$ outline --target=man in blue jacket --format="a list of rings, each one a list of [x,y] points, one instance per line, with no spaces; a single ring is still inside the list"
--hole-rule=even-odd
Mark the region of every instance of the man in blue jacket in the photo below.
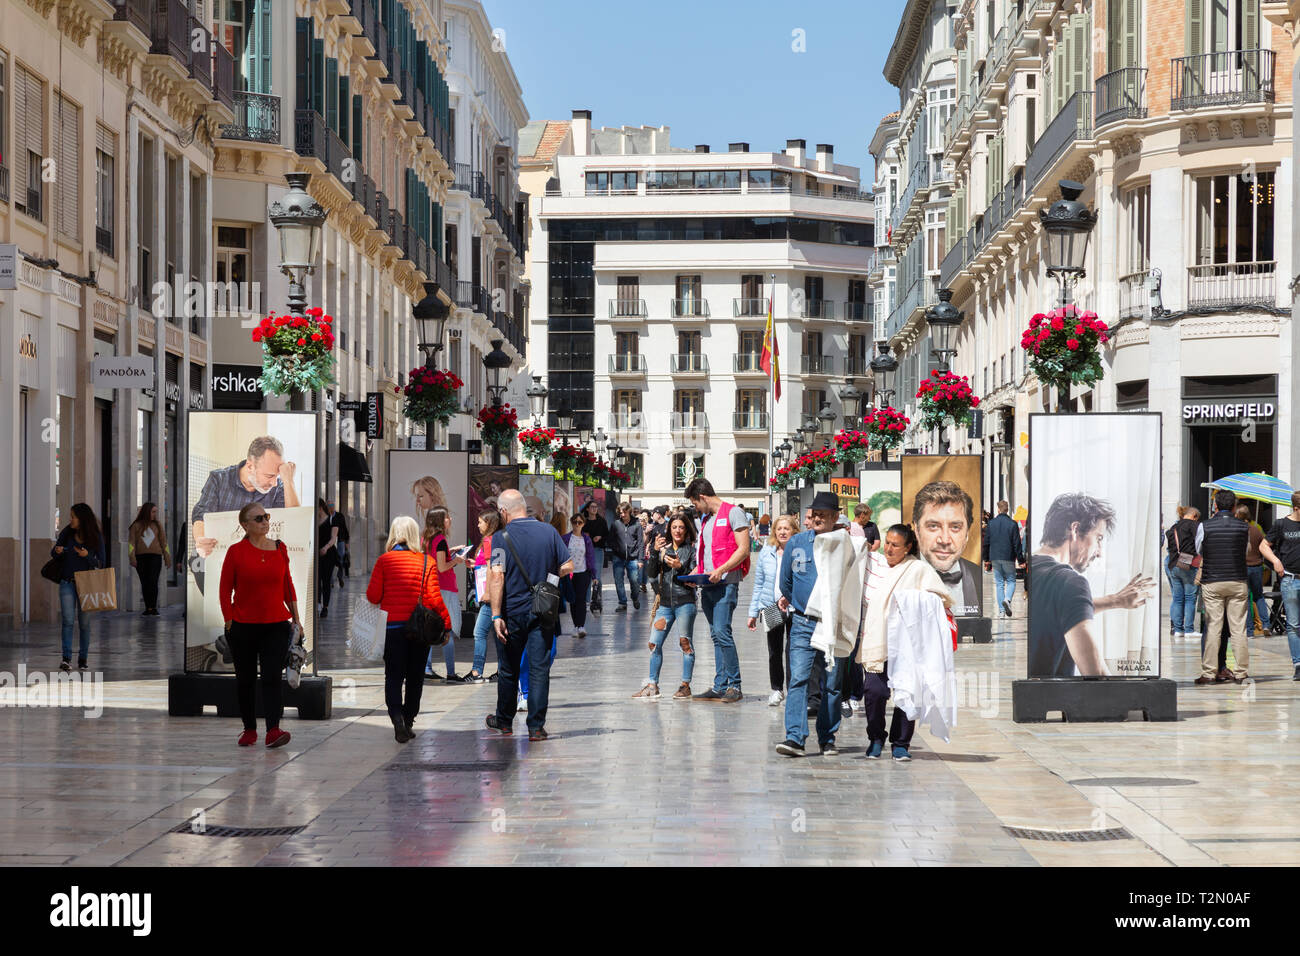
[[[986,569],[994,573],[996,600],[1007,618],[1012,617],[1011,602],[1014,595],[1016,583],[1016,564],[1023,560],[1022,541],[1019,526],[1009,515],[1009,501],[1003,500],[997,503],[998,515],[989,522],[984,536],[987,546]]]

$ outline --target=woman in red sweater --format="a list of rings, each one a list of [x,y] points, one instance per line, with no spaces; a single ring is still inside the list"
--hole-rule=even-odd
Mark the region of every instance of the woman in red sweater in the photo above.
[[[239,746],[250,746],[257,741],[255,701],[259,659],[266,716],[266,746],[271,749],[288,743],[291,735],[279,728],[282,712],[281,675],[285,668],[291,633],[290,621],[300,627],[295,588],[291,579],[288,550],[282,542],[268,537],[269,516],[262,504],[250,503],[241,508],[238,519],[247,536],[229,549],[222,564],[220,580],[220,602],[235,667],[238,703],[244,730],[238,740]]]
[[[406,634],[406,625],[418,602],[440,614],[450,635],[452,621],[440,592],[436,559],[423,553],[419,529],[412,517],[399,515],[392,523],[384,552],[375,563],[365,597],[388,613],[388,625],[384,651],[385,673],[385,699],[397,742],[404,743],[415,737],[412,726],[419,709],[423,686],[425,658],[430,649],[416,643]],[[405,703],[401,692],[405,685]]]

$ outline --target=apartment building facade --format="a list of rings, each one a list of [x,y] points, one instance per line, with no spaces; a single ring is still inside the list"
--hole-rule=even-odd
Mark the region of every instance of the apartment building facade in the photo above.
[[[1289,273],[1293,192],[1292,48],[1280,28],[1263,19],[1259,0],[1097,0],[1091,3],[993,1],[962,3],[955,33],[959,102],[945,132],[945,146],[955,166],[956,186],[947,215],[951,225],[939,280],[965,315],[954,366],[984,396],[985,436],[971,441],[959,432],[956,447],[986,452],[986,505],[1001,497],[1027,504],[1027,414],[1044,408],[1044,397],[1025,365],[1019,339],[1031,316],[1058,304],[1058,282],[1046,277],[1045,248],[1037,212],[1059,196],[1058,181],[1069,178],[1086,185],[1082,199],[1097,213],[1085,276],[1074,288],[1074,301],[1097,312],[1115,331],[1103,358],[1107,375],[1093,389],[1074,388],[1061,404],[1078,411],[1160,411],[1164,420],[1165,512],[1180,502],[1206,505],[1205,481],[1239,471],[1276,472],[1292,459],[1292,378]],[[1268,410],[1246,420],[1235,405]]]
[[[530,296],[524,270],[527,234],[528,195],[519,188],[519,133],[528,121],[522,90],[509,61],[505,34],[493,28],[477,0],[444,0],[444,23],[450,48],[448,78],[455,158],[453,180],[449,185],[446,224],[447,256],[457,280],[454,296],[456,309],[448,326],[444,365],[459,374],[478,404],[470,403],[447,427],[447,447],[454,449],[477,437],[476,416],[487,395],[483,359],[498,341],[511,360],[511,389],[505,400],[526,410],[527,377],[516,374],[525,362],[527,317]],[[480,460],[489,461],[490,449]]]
[[[858,169],[834,162],[833,146],[822,144],[810,153],[804,140],[790,140],[782,152],[751,152],[747,143],[732,143],[726,153],[673,148],[668,127],[591,128],[590,112],[576,110],[567,127],[540,133],[551,137],[550,174],[544,194],[534,198],[531,280],[547,292],[546,314],[537,309],[531,327],[538,374],[544,354],[550,425],[561,408],[573,412],[576,428],[593,428],[624,449],[633,483],[628,495],[650,501],[677,497],[691,475],[705,473],[728,499],[758,507],[765,500],[770,436],[778,443],[828,403],[839,418],[846,377],[866,390],[875,311],[866,286],[874,258],[874,200],[861,187]],[[782,395],[773,415],[767,375],[758,366],[770,300],[781,357]]]

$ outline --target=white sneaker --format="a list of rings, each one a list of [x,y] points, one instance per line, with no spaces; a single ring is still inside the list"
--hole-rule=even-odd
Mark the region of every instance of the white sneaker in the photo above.
[[[517,711],[523,712],[527,710],[528,702],[528,698],[524,696],[519,696],[517,699]]]
[[[1177,641],[1184,639],[1185,634],[1182,632],[1175,631],[1172,636],[1172,640]]]
[[[768,699],[768,705],[772,707],[779,706],[784,700],[785,694],[779,690],[773,690]]]
[[[576,633],[576,637],[579,639],[585,639],[586,635],[585,629],[579,628]]]

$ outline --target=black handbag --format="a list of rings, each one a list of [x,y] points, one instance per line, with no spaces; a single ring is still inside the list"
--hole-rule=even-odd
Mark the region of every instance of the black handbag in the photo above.
[[[507,532],[503,530],[501,536],[515,561],[532,595],[532,602],[530,612],[544,630],[553,631],[558,627],[562,597],[558,586],[544,580],[534,585],[510,540]]]
[[[61,555],[52,558],[43,565],[40,572],[40,576],[56,584],[62,582],[64,557]]]
[[[443,646],[448,642],[449,632],[441,615],[434,610],[423,605],[423,593],[427,579],[428,554],[425,552],[420,585],[416,606],[406,624],[405,632],[408,638],[420,646],[428,648]]]

